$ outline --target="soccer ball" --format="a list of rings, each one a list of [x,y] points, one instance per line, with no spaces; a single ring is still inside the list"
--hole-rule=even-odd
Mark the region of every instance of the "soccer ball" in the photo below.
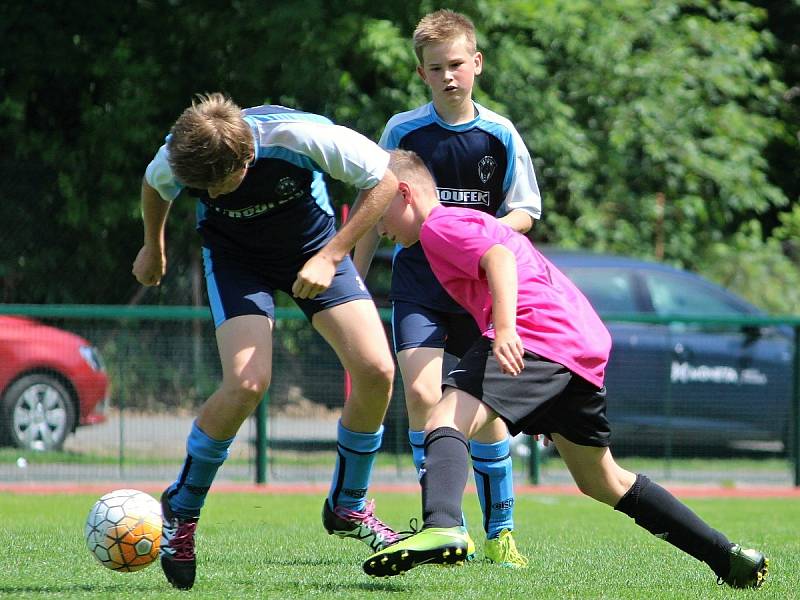
[[[85,526],[85,536],[88,549],[103,566],[119,572],[131,572],[140,570],[151,564],[158,557],[162,530],[162,515],[160,503],[148,494],[134,489],[119,489],[103,495],[94,505],[90,511]]]

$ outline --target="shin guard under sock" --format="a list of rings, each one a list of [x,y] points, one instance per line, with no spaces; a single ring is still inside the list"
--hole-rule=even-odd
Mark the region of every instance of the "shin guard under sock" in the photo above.
[[[412,457],[416,471],[419,476],[425,457],[424,449],[425,435],[425,431],[412,430],[408,429],[408,435],[412,453]]]
[[[210,437],[199,427],[195,421],[187,441],[187,456],[179,478],[168,488],[167,495],[171,509],[177,514],[186,517],[198,517],[203,506],[206,496],[219,468],[228,456],[230,446],[234,439],[216,440]]]
[[[706,562],[719,578],[727,576],[730,567],[728,550],[732,545],[725,536],[708,525],[686,506],[666,490],[643,475],[638,474],[635,483],[618,502],[615,509],[633,518],[638,525],[701,561]]]
[[[454,527],[462,525],[462,512],[461,507],[464,489],[467,481],[469,453],[467,440],[463,434],[454,428],[440,427],[429,433],[425,440],[425,461],[421,472],[423,518],[425,527]]]
[[[471,456],[476,486],[484,519],[483,524],[488,539],[497,538],[503,529],[514,530],[513,513],[513,508],[515,500],[514,493],[512,462],[510,450],[510,437],[495,443],[482,443],[474,441],[470,441]]]
[[[383,425],[374,433],[355,432],[344,427],[340,419],[337,429],[337,458],[331,485],[329,490],[328,501],[331,509],[340,506],[357,511],[362,510],[366,503],[366,495],[376,454],[382,443]]]

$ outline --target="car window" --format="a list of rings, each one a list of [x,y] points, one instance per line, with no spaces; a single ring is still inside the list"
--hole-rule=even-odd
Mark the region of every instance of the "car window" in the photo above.
[[[650,293],[655,312],[660,315],[681,315],[692,316],[715,315],[739,315],[743,312],[736,305],[717,290],[703,286],[694,280],[686,277],[677,276],[670,273],[643,273],[646,288]]]
[[[595,310],[601,313],[610,312],[617,312],[630,313],[639,312],[636,305],[630,274],[626,270],[615,268],[603,268],[567,267],[561,269],[578,287],[589,300]]]

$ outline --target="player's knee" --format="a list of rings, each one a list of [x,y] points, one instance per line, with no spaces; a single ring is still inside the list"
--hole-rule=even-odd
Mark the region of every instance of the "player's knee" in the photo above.
[[[269,384],[269,380],[265,379],[264,380],[240,382],[236,385],[230,386],[226,389],[226,393],[227,399],[230,403],[238,405],[245,409],[251,410],[255,408],[264,396]]]
[[[423,414],[428,413],[438,403],[441,398],[441,388],[437,386],[432,387],[423,382],[412,382],[405,386],[405,396],[407,409],[415,414]]]
[[[374,388],[380,388],[387,391],[390,390],[394,379],[395,369],[393,361],[389,360],[377,360],[361,363],[356,370],[351,370],[351,376],[355,381],[355,383],[364,383]]]
[[[593,499],[606,504],[613,505],[618,497],[615,493],[613,486],[608,482],[601,478],[594,478],[590,477],[588,478],[576,479],[575,481],[580,491],[585,495]]]

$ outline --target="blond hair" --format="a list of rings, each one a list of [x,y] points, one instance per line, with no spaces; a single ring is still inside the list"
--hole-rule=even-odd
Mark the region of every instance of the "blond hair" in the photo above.
[[[413,34],[414,51],[421,65],[423,61],[423,49],[429,45],[455,39],[463,35],[467,42],[467,50],[473,55],[477,50],[475,28],[473,23],[466,15],[447,9],[442,9],[426,15],[420,20]]]
[[[231,100],[220,93],[199,94],[176,121],[170,131],[171,137],[167,144],[170,166],[177,180],[187,186],[202,189],[206,189],[222,181],[232,173],[245,167],[254,157],[254,144],[252,131],[242,117],[241,109]]]
[[[398,180],[408,182],[417,188],[426,189],[434,198],[437,197],[436,190],[436,185],[433,177],[423,160],[414,151],[399,149],[395,149],[390,152],[390,158],[388,167],[396,176]]]

